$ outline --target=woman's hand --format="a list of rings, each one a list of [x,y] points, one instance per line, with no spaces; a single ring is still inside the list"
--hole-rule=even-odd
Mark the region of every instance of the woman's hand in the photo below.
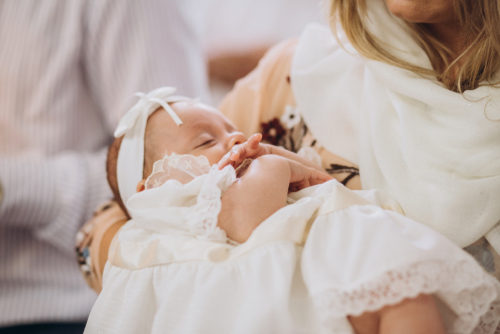
[[[314,168],[307,167],[300,163],[290,159],[285,158],[289,164],[291,176],[290,177],[289,192],[295,192],[314,185],[321,184],[334,178],[329,175]]]
[[[236,169],[246,158],[255,159],[264,155],[271,154],[271,152],[267,145],[259,143],[262,139],[262,135],[259,133],[253,135],[245,142],[241,144],[236,145],[219,161],[218,165],[219,169],[223,169],[226,165],[232,165]]]
[[[276,154],[288,162],[291,175],[289,188],[289,192],[294,192],[315,185],[323,183],[332,179],[331,176],[315,168],[305,166],[303,161],[297,161],[298,157],[297,155],[291,152],[284,152],[279,151],[274,147],[261,143],[262,135],[258,133],[250,137],[246,142],[234,146],[232,150],[223,157],[218,164],[219,169],[221,169],[228,165],[232,165],[236,169],[246,158],[256,159],[262,156],[272,154]]]

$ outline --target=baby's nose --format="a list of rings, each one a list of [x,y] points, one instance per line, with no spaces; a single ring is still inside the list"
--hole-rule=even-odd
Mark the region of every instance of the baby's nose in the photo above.
[[[231,149],[236,145],[240,144],[246,141],[247,139],[245,135],[243,133],[239,132],[236,132],[231,134],[229,142],[229,149]]]

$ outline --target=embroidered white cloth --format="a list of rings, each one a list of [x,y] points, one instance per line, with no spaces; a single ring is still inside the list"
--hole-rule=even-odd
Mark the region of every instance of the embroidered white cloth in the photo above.
[[[153,164],[152,173],[147,179],[145,185],[146,190],[159,187],[167,181],[173,179],[185,184],[197,177],[209,173],[211,168],[208,159],[204,156],[195,156],[187,154],[181,155],[174,153],[167,155],[162,159],[157,161]]]
[[[343,36],[339,36],[346,50],[339,46],[328,27],[312,24],[304,32],[297,47],[292,66],[291,83],[299,111],[311,131],[326,149],[359,165],[363,189],[382,189],[388,191],[400,204],[406,216],[426,225],[443,234],[463,248],[485,235],[499,253],[500,251],[500,227],[495,231],[491,229],[500,221],[500,123],[490,119],[500,119],[500,88],[480,87],[462,95],[448,90],[434,78],[424,78],[411,72],[361,57]],[[369,18],[368,27],[383,43],[389,52],[411,63],[430,69],[431,65],[425,53],[412,38],[403,22],[389,13],[383,0],[367,1]]]
[[[287,206],[274,214],[255,229],[246,243],[236,246],[225,243],[225,233],[215,226],[224,192],[236,179],[234,170],[230,165],[219,171],[215,165],[209,172],[184,184],[171,178],[161,185],[132,196],[128,202],[132,219],[119,231],[110,248],[109,260],[104,273],[103,289],[90,315],[85,333],[336,333],[354,333],[345,316],[375,309],[421,293],[433,293],[440,301],[448,331],[454,333],[492,333],[500,320],[500,283],[483,271],[475,260],[450,241],[431,229],[394,212],[383,210],[374,203],[397,209],[397,204],[379,191],[353,192],[333,181],[289,195]]]

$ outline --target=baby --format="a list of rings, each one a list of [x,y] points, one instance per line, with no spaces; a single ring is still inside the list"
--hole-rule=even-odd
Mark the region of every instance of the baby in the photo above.
[[[222,209],[217,223],[227,234],[229,238],[240,243],[246,241],[255,227],[281,208],[285,206],[288,192],[302,189],[309,186],[322,183],[332,178],[312,162],[282,148],[260,144],[261,134],[254,135],[249,140],[240,132],[217,109],[191,101],[181,101],[170,105],[183,120],[182,126],[177,126],[168,113],[161,109],[154,112],[149,118],[146,128],[144,143],[144,167],[143,178],[137,185],[137,192],[144,190],[147,177],[151,174],[154,162],[162,159],[167,153],[186,154],[197,156],[203,155],[207,158],[210,165],[218,164],[221,169],[230,163],[235,169],[247,158],[256,159],[250,166],[244,178],[239,178],[228,190],[222,201]],[[107,166],[108,180],[115,197],[122,208],[127,212],[119,194],[116,173],[116,163],[122,138],[118,138],[110,147]],[[229,152],[233,153],[230,157]]]
[[[445,333],[445,328],[465,333],[473,330],[494,300],[498,300],[498,285],[464,253],[438,234],[399,215],[376,208],[367,200],[341,186],[312,162],[284,149],[260,143],[261,135],[257,134],[247,139],[218,110],[189,99],[169,96],[173,90],[164,88],[143,96],[136,110],[150,109],[142,115],[138,112],[125,133],[134,132],[131,138],[118,137],[110,147],[107,166],[108,181],[119,204],[133,218],[118,235],[111,249],[103,290],[90,316],[86,333],[101,332],[174,332],[179,333],[238,332],[371,333]],[[452,283],[420,282],[406,295],[389,287],[370,283],[370,278],[398,276],[394,263],[439,267],[438,262],[449,268],[450,263],[465,265],[475,279]],[[205,208],[190,210],[206,198],[206,187],[219,188],[216,226],[209,233],[193,234],[179,223],[186,217],[198,217]],[[176,181],[165,169],[173,168],[180,157],[200,157],[206,168],[202,176]],[[496,296],[483,296],[484,309],[463,313],[464,306],[451,305],[463,291],[480,291],[489,291]],[[128,151],[143,148],[141,167],[133,171],[134,155],[126,157]],[[159,171],[172,181],[152,185],[147,181]],[[414,268],[414,273],[405,271],[405,281],[424,279]],[[443,324],[438,306],[452,315]],[[132,194],[129,180],[135,177],[137,195]],[[133,312],[130,302],[149,311]],[[358,306],[352,299],[364,293]],[[328,300],[324,291],[335,291]],[[374,295],[381,295],[378,301],[373,301]],[[282,240],[292,241],[283,247]],[[452,268],[443,274],[454,274]],[[331,305],[344,305],[342,310]],[[438,298],[438,305],[430,294]]]

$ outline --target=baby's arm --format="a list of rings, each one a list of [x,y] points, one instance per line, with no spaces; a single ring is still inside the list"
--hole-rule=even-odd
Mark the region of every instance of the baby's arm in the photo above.
[[[226,232],[229,238],[240,243],[245,242],[256,227],[274,213],[286,205],[287,195],[290,189],[297,190],[316,184],[328,181],[331,177],[312,168],[308,168],[296,162],[277,155],[263,155],[252,162],[245,174],[229,187],[222,198],[222,206],[217,225]]]

